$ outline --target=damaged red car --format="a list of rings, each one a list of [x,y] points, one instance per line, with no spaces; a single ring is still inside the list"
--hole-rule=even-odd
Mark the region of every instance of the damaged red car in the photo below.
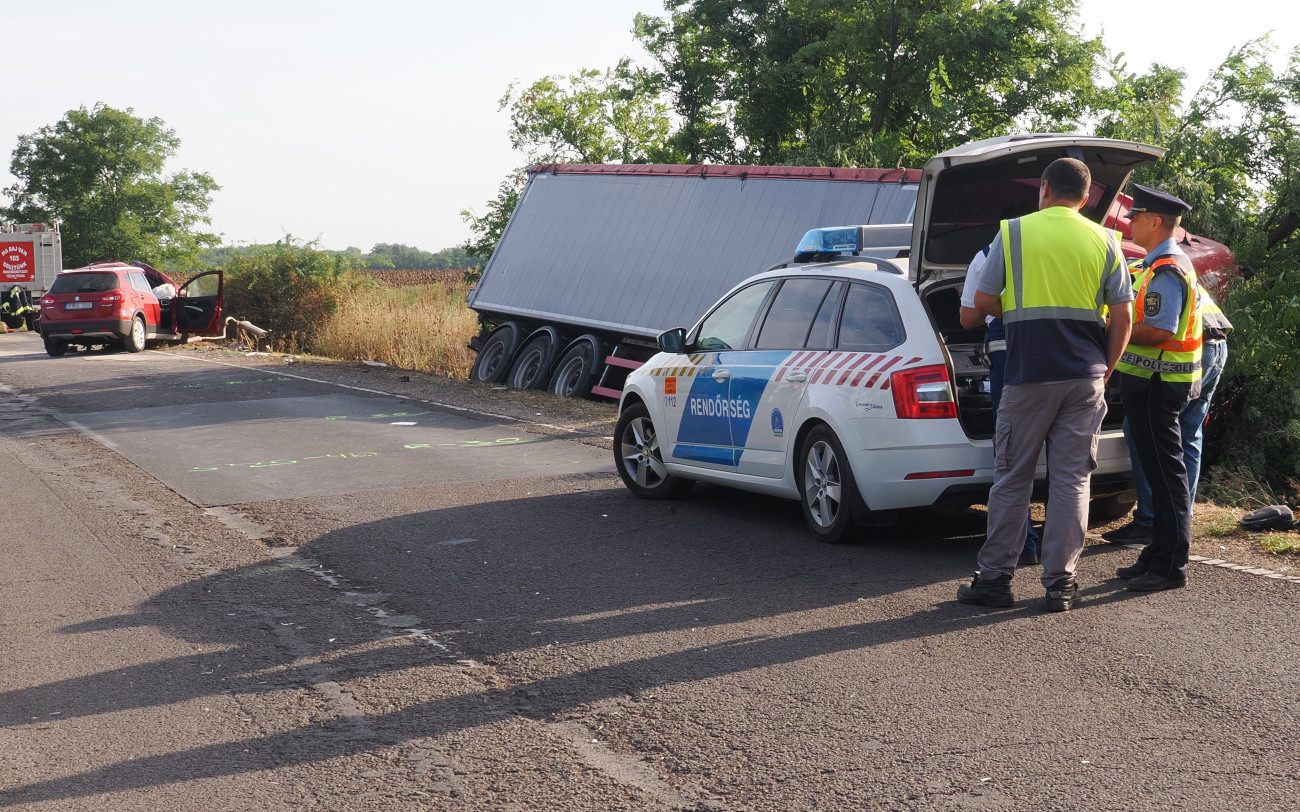
[[[47,354],[55,357],[64,355],[71,345],[89,346],[119,344],[131,352],[141,352],[151,343],[180,342],[192,335],[203,336],[221,335],[223,328],[222,315],[223,272],[215,271],[199,274],[178,287],[167,275],[142,262],[129,263],[105,262],[63,272],[57,276],[40,300],[40,330]]]

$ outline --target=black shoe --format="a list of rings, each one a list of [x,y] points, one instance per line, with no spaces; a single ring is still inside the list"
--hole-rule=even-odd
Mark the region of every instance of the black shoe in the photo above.
[[[1124,545],[1137,543],[1146,544],[1152,540],[1152,526],[1146,526],[1140,525],[1131,520],[1128,524],[1114,530],[1101,534],[1102,538],[1110,543],[1118,545]]]
[[[1121,579],[1130,580],[1145,575],[1147,571],[1147,567],[1139,562],[1129,566],[1116,569],[1116,576]]]
[[[1059,612],[1068,612],[1079,600],[1079,589],[1076,581],[1071,578],[1064,578],[1047,587],[1045,605],[1046,611]]]
[[[1163,577],[1151,572],[1147,572],[1134,580],[1127,587],[1127,591],[1142,592],[1152,592],[1183,588],[1186,584],[1186,578],[1177,576]]]
[[[1010,589],[1011,576],[1003,575],[989,579],[983,579],[977,571],[968,587],[964,585],[958,588],[957,600],[962,603],[1001,608],[1006,608],[1014,605],[1014,599]]]
[[[1040,558],[1037,553],[1030,551],[1025,551],[1019,557],[1017,563],[1017,567],[1024,567],[1038,565],[1040,564]]]

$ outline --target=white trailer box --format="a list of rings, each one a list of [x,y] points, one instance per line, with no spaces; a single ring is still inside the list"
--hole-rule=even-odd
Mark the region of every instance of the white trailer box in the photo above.
[[[60,234],[57,225],[0,223],[0,292],[7,291],[16,284],[28,290],[34,300],[44,293],[62,269],[62,258]]]

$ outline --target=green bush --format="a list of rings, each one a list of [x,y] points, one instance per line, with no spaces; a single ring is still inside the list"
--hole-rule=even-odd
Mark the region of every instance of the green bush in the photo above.
[[[1235,326],[1229,340],[1229,353],[1223,394],[1233,400],[1220,450],[1222,470],[1248,469],[1279,498],[1295,500],[1300,479],[1300,261],[1282,258],[1262,266],[1251,277],[1235,284],[1223,308]]]
[[[296,245],[291,241],[285,241],[262,253],[232,256],[226,269],[225,280],[225,311],[236,318],[245,319],[272,332],[272,346],[285,351],[310,351],[315,334],[337,309],[340,298],[355,286],[374,283],[349,271],[353,269],[345,256],[320,251],[310,245]]]

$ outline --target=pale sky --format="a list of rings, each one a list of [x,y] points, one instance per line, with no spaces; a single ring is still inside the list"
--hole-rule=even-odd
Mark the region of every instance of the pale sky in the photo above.
[[[463,243],[470,234],[458,211],[468,207],[480,213],[508,172],[525,161],[508,145],[508,116],[496,108],[508,85],[587,67],[605,69],[624,56],[649,62],[630,32],[637,11],[663,16],[662,0],[373,0],[365,3],[328,0],[229,0],[202,3],[177,0],[78,0],[43,4],[0,0],[5,59],[0,70],[0,189],[14,183],[7,169],[19,135],[56,123],[68,110],[101,102],[163,120],[182,140],[182,149],[169,168],[208,171],[223,188],[213,196],[212,227],[228,243],[272,242],[288,234],[334,249],[398,242],[433,251]],[[1289,3],[1267,0],[1139,4],[1130,0],[1080,0],[1080,21],[1088,35],[1102,34],[1110,50],[1127,52],[1130,71],[1158,62],[1187,70],[1189,87],[1196,87],[1232,48],[1273,29],[1279,60],[1300,41],[1300,10]]]

